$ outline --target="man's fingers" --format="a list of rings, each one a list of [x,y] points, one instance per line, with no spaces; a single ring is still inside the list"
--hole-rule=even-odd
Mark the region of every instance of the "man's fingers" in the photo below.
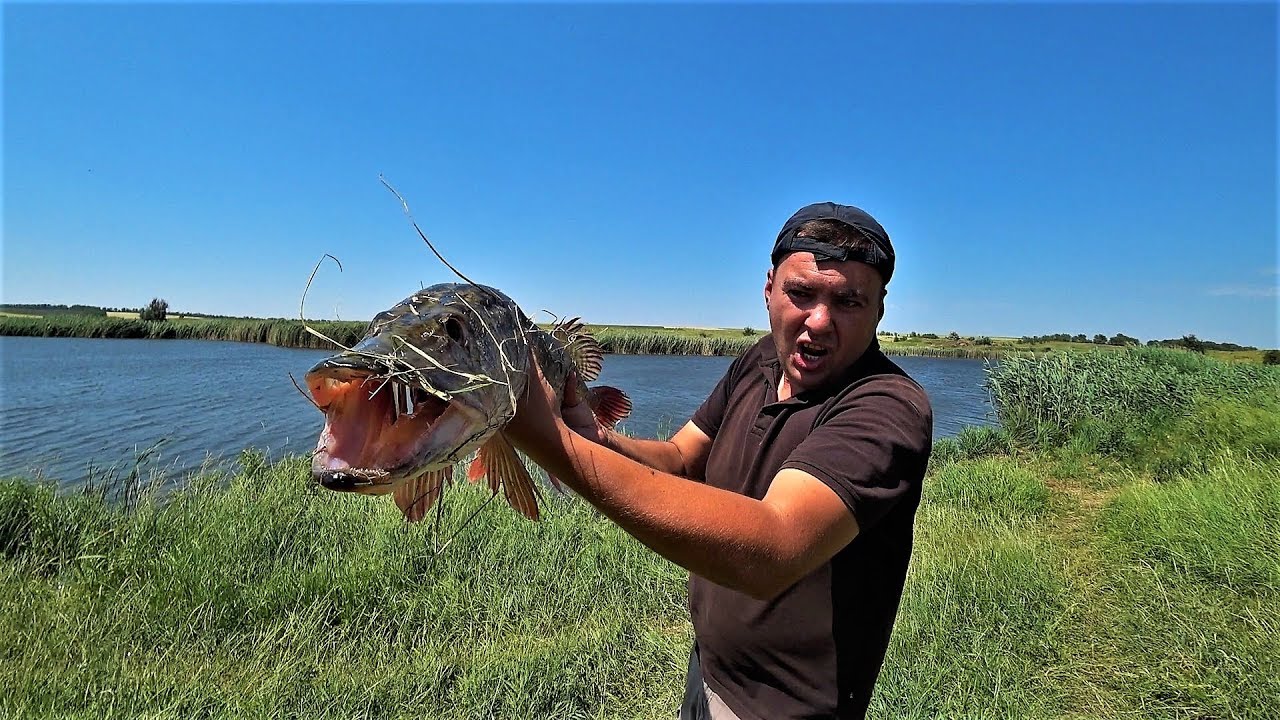
[[[528,353],[528,371],[531,380],[542,380],[543,376],[541,369],[534,352],[530,349]]]
[[[571,371],[565,383],[562,405],[567,408],[576,406],[582,402],[582,398],[579,395],[578,384],[578,376],[576,371]]]
[[[531,404],[545,409],[532,412],[534,416],[547,413],[560,415],[568,427],[583,436],[597,442],[602,441],[598,424],[586,398],[580,391],[581,386],[576,371],[571,371],[563,389],[562,400],[559,408],[553,407],[555,392],[543,375],[536,360],[531,351],[530,356],[529,374],[524,405]],[[546,401],[536,400],[532,394],[541,390]],[[538,422],[531,417],[530,422]]]

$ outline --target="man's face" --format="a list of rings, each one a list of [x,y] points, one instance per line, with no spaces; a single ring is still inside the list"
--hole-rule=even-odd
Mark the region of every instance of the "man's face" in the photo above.
[[[879,273],[869,265],[855,261],[817,261],[811,252],[793,252],[783,258],[778,267],[769,271],[764,289],[771,329],[783,372],[781,399],[819,387],[841,374],[857,361],[873,341],[878,323],[883,314],[883,286]]]

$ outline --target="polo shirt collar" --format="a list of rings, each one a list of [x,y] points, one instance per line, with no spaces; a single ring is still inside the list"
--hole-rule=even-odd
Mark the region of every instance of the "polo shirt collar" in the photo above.
[[[808,405],[824,401],[832,396],[836,391],[868,373],[872,358],[879,354],[879,343],[876,337],[872,341],[857,361],[834,381],[821,388],[808,390],[794,395],[783,403]],[[782,376],[781,364],[772,335],[766,335],[761,341],[761,348],[759,366],[768,384],[766,404],[779,403],[777,392]]]

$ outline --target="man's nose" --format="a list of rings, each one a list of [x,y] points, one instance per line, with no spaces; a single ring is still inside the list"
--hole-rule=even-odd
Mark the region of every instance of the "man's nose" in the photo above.
[[[812,333],[823,333],[830,329],[831,325],[831,319],[828,307],[822,303],[814,303],[806,317],[805,326]]]

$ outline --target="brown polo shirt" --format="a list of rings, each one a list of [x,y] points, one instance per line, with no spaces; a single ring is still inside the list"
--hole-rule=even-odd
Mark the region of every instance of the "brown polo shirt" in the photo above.
[[[932,442],[932,411],[925,391],[873,344],[844,376],[823,390],[809,391],[779,403],[777,389],[782,373],[773,340],[768,335],[735,361],[691,420],[713,440],[704,478],[711,485],[761,500],[778,471],[793,467],[817,477],[839,495],[856,518],[860,534],[829,561],[769,602],[763,602],[691,574],[689,585],[690,607],[704,679],[743,720],[775,720],[785,718],[863,718],[883,659],[900,599],[913,541],[913,522]]]

